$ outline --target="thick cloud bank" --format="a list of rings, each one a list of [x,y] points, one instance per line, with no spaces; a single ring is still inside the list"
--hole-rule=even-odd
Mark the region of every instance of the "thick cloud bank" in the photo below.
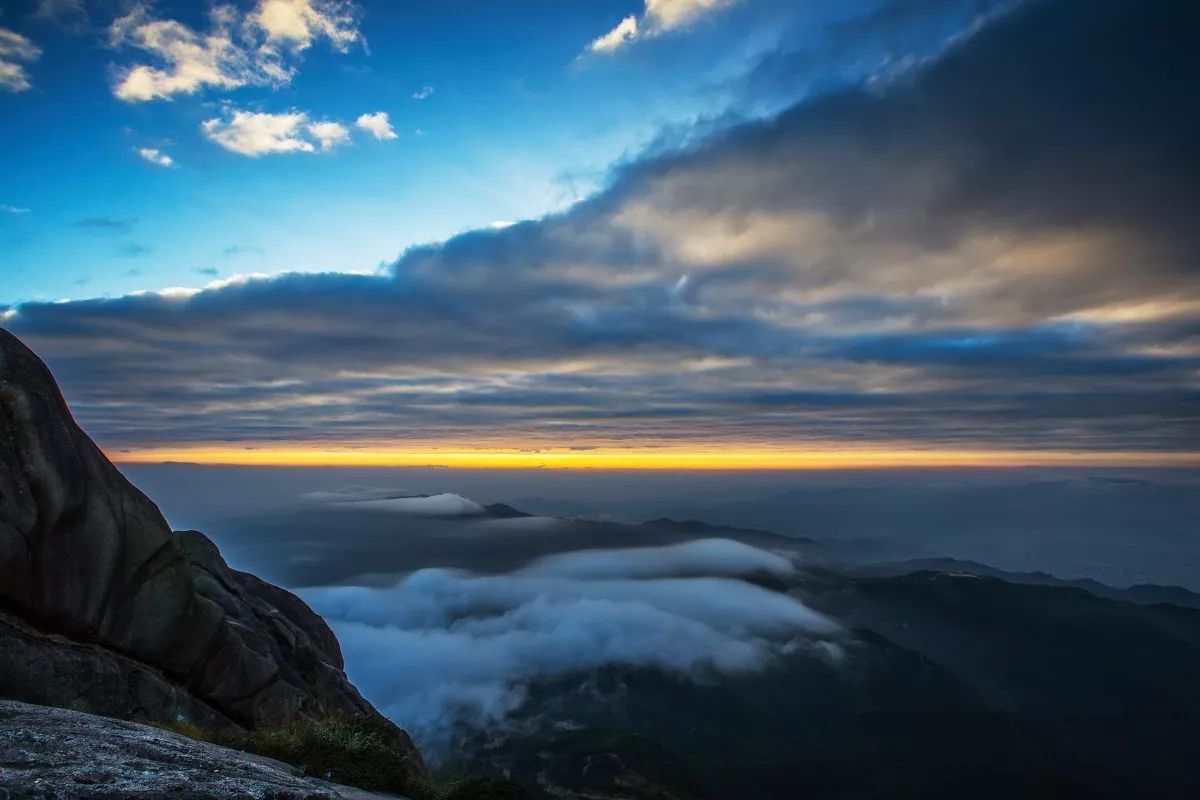
[[[484,514],[484,508],[476,502],[451,492],[428,496],[417,496],[357,501],[353,506],[358,509],[383,511],[420,516],[471,516]]]
[[[521,705],[529,681],[612,665],[653,666],[687,677],[757,670],[799,642],[836,636],[836,624],[786,595],[723,576],[758,569],[783,570],[777,557],[731,541],[711,540],[669,547],[578,553],[549,558],[509,575],[489,576],[430,568],[408,575],[390,588],[343,586],[304,589],[303,597],[333,625],[345,651],[349,674],[368,698],[436,753],[461,726],[485,728],[502,724],[506,715]],[[690,574],[685,579],[656,576]]]
[[[461,235],[441,245],[412,249],[381,275],[293,275],[237,282],[201,292],[21,306],[4,323],[48,357],[83,423],[109,448],[170,442],[320,440],[356,443],[446,441],[528,448],[563,445],[806,444],[1194,451],[1200,438],[1200,274],[1197,270],[1200,114],[1196,112],[1195,4],[1189,0],[1032,0],[964,27],[937,59],[915,65],[898,53],[892,69],[861,86],[803,100],[771,119],[686,137],[689,147],[644,158],[623,168],[606,191],[559,216]],[[756,90],[783,85],[820,67],[784,40],[747,79]],[[861,34],[885,40],[902,16],[881,14]]]
[[[407,515],[437,517],[479,516],[487,512],[479,503],[454,493],[442,493],[426,495],[367,487],[350,486],[338,489],[313,491],[303,494],[303,500],[345,509],[365,511],[384,511]]]

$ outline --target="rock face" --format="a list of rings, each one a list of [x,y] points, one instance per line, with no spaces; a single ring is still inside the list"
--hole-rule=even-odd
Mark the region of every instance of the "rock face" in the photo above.
[[[202,725],[255,727],[335,714],[380,716],[346,679],[338,643],[328,626],[296,596],[227,566],[214,545],[199,532],[172,533],[158,508],[119,473],[74,421],[47,367],[15,337],[0,329],[0,696],[129,718],[139,716],[158,721],[190,720]],[[396,728],[396,744],[420,759],[405,733]]]
[[[385,796],[305,777],[294,768],[274,760],[189,739],[170,732],[134,723],[65,710],[0,700],[0,797],[16,800],[159,800],[164,797],[191,800],[230,800],[234,798],[271,798],[275,800],[376,800]]]

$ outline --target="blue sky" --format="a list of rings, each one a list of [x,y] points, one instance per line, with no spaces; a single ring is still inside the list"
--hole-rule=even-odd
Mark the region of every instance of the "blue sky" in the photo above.
[[[633,0],[629,2],[381,4],[328,0],[247,0],[229,5],[33,0],[5,6],[0,22],[0,153],[0,321],[48,360],[80,419],[117,458],[292,463],[737,467],[934,463],[1197,463],[1200,451],[1200,272],[1196,269],[1200,115],[1195,111],[1194,4],[1187,0],[809,0]]]
[[[650,144],[685,134],[697,121],[763,114],[813,87],[835,85],[879,69],[898,44],[906,55],[931,52],[969,19],[976,3],[934,3],[911,24],[871,41],[824,52],[832,25],[869,17],[888,3],[776,2],[659,3],[681,17],[658,35],[645,35],[607,52],[589,51],[589,44],[627,18],[641,16],[644,31],[654,32],[638,0],[500,3],[276,3],[333,17],[344,14],[339,41],[314,26],[301,50],[285,39],[278,51],[290,77],[233,87],[201,84],[149,99],[118,97],[121,80],[138,65],[169,69],[161,53],[136,46],[137,27],[174,20],[199,38],[216,32],[211,4],[192,2],[155,4],[19,0],[5,4],[0,24],[41,51],[37,58],[20,60],[29,88],[0,93],[0,150],[6,155],[0,214],[0,302],[121,295],[132,291],[194,285],[229,275],[297,270],[373,271],[412,244],[440,240],[467,229],[540,216],[563,208],[603,187],[614,164],[633,158]],[[304,113],[311,121],[336,121],[352,132],[349,140],[320,153],[288,152],[251,157],[224,149],[202,133],[203,122],[239,111],[269,114]],[[817,59],[812,70],[779,86],[744,86],[747,71],[783,38],[808,46]],[[352,126],[360,114],[385,112],[396,139],[378,140]],[[240,25],[265,6],[244,0],[232,5]],[[156,166],[138,153],[171,158],[171,167]]]

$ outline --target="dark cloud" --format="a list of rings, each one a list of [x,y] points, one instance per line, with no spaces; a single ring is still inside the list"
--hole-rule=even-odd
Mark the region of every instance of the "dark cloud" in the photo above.
[[[131,242],[120,246],[117,250],[117,255],[123,258],[139,258],[150,254],[154,250],[150,247],[139,243]]]
[[[960,34],[937,60],[896,69],[858,89],[827,94],[783,112],[632,163],[616,175],[609,189],[557,216],[411,249],[383,275],[314,274],[241,281],[192,295],[150,295],[61,304],[26,304],[6,323],[50,359],[83,421],[110,445],[219,440],[450,441],[547,447],[696,442],[755,444],[887,443],[1074,449],[1198,449],[1195,373],[1200,359],[1200,290],[1195,261],[1199,123],[1192,96],[1199,76],[1190,41],[1198,12],[1190,2],[1040,0],[1024,3]]]
[[[240,243],[225,247],[221,252],[222,257],[227,258],[231,258],[240,255],[250,254],[263,255],[264,253],[263,248],[250,244]]]
[[[52,23],[69,33],[77,34],[85,32],[91,23],[83,0],[38,0],[36,8],[31,16],[37,19]]]
[[[79,219],[73,224],[77,228],[99,234],[123,234],[131,232],[137,221],[136,218],[115,218],[102,216]]]
[[[212,267],[195,267],[192,271],[197,274],[210,277],[215,277],[219,275],[219,270]]]

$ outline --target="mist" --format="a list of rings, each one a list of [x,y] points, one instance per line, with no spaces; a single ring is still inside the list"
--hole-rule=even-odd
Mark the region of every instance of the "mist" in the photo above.
[[[457,734],[503,727],[507,716],[521,706],[531,681],[589,672],[607,666],[655,667],[689,680],[760,670],[786,651],[838,638],[840,626],[794,598],[729,576],[762,570],[791,572],[786,560],[734,541],[708,540],[667,547],[572,553],[549,557],[510,574],[483,576],[465,571],[427,568],[399,578],[391,586],[331,586],[302,589],[300,594],[330,622],[343,646],[351,680],[387,715],[413,733],[427,753],[444,753]]]

